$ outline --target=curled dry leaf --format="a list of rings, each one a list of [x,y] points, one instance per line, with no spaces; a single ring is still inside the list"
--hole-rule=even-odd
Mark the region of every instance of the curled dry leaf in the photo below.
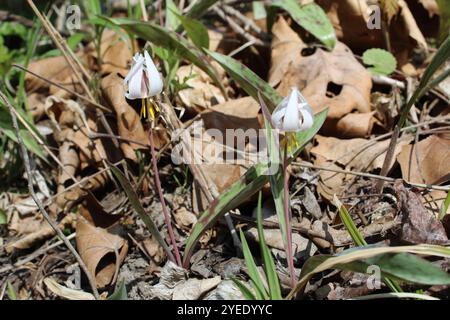
[[[187,65],[179,68],[176,73],[177,81],[181,84],[187,85],[189,87],[178,91],[178,96],[186,109],[192,113],[199,113],[204,110],[209,108],[214,105],[225,102],[225,98],[220,89],[213,84],[213,82],[207,74],[196,66],[191,65]],[[225,71],[216,63],[214,65],[219,72],[219,77],[225,81]]]
[[[116,280],[118,270],[120,265],[124,260],[128,250],[128,243],[120,234],[120,230],[118,227],[102,228],[93,226],[82,217],[77,221],[76,232],[76,237],[77,249],[91,274],[95,276],[97,287],[101,288],[112,283]]]
[[[127,103],[124,94],[123,79],[116,73],[112,73],[102,80],[101,85],[104,96],[108,102],[114,109],[117,119],[117,124],[119,136],[135,141],[146,144],[149,144],[149,137],[145,132],[141,122],[139,114]],[[143,146],[132,142],[120,141],[120,147],[125,157],[134,161],[137,160],[135,151]]]
[[[49,290],[53,293],[59,297],[61,297],[70,300],[95,300],[95,297],[91,294],[90,293],[79,290],[71,289],[59,284],[57,281],[52,278],[48,277],[43,280],[43,281]]]
[[[426,243],[431,244],[443,244],[448,242],[448,240],[444,227],[437,217],[425,208],[419,196],[415,193],[405,188],[402,181],[398,180],[394,186],[399,202],[400,212],[402,219],[401,240],[411,243],[416,244]]]
[[[274,38],[272,42],[272,64],[269,75],[269,82],[272,86],[276,86],[279,93],[284,96],[288,94],[291,87],[299,88],[312,107],[314,112],[318,112],[329,106],[328,118],[337,120],[355,110],[361,113],[366,113],[370,111],[370,93],[372,85],[370,74],[355,58],[349,48],[339,41],[332,52],[318,48],[314,50],[308,47],[290,27],[284,19],[280,18],[273,27]]]
[[[397,159],[400,164],[403,178],[408,181],[417,183],[436,184],[440,184],[450,180],[450,140],[448,137],[436,135],[432,135],[414,145],[407,145],[403,147]]]
[[[89,133],[98,131],[96,122],[92,119],[90,114],[86,115],[81,105],[74,101],[69,99],[64,99],[54,96],[49,96],[45,101],[45,111],[50,120],[53,128],[53,136],[59,146],[59,158],[64,167],[59,169],[57,180],[58,184],[57,193],[59,194],[55,202],[58,207],[63,210],[68,210],[85,196],[86,192],[79,187],[74,188],[67,192],[62,193],[67,187],[73,183],[72,177],[76,177],[77,171],[92,167],[96,167],[102,158],[106,157],[106,153],[101,140],[97,139],[91,140]],[[95,176],[95,179],[90,179],[86,188],[94,190],[106,184],[107,178],[107,173]]]

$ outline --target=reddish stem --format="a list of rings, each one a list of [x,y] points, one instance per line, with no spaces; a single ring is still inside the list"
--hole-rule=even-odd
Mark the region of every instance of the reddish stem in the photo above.
[[[157,188],[161,203],[166,225],[168,229],[169,236],[172,244],[175,258],[177,265],[182,266],[181,258],[180,255],[175,238],[168,209],[165,202],[164,196],[162,190],[157,163],[157,159],[154,144],[153,129],[151,126],[150,131],[150,143],[151,149],[152,163],[154,174],[155,180],[155,184]]]
[[[290,209],[289,182],[288,168],[287,145],[287,140],[284,148],[283,169],[284,174],[283,179],[284,201],[284,210],[286,226],[287,242],[287,257],[290,275],[291,287],[294,288],[296,284],[296,278],[294,268],[294,264],[292,248],[292,241],[291,218]]]

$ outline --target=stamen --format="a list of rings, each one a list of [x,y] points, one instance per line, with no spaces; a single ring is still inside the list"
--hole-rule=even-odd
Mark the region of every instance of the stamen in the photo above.
[[[147,117],[147,113],[146,111],[147,107],[145,101],[145,99],[141,99],[141,108],[140,115],[141,119],[146,119]]]

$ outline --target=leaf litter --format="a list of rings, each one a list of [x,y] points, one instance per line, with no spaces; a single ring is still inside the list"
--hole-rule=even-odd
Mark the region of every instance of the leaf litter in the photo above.
[[[336,254],[354,246],[354,239],[337,212],[332,199],[337,196],[348,210],[357,230],[368,243],[377,246],[395,246],[399,244],[449,244],[448,210],[440,217],[450,181],[448,123],[448,93],[446,79],[416,102],[394,150],[387,177],[380,177],[394,124],[402,111],[402,104],[411,94],[434,54],[440,34],[410,8],[411,1],[383,1],[382,18],[386,24],[386,35],[378,28],[370,28],[369,1],[339,1],[317,0],[316,4],[303,7],[287,2],[277,6],[272,26],[263,16],[254,19],[253,6],[236,3],[205,8],[209,14],[199,18],[209,36],[209,50],[244,63],[253,73],[239,65],[226,65],[201,47],[191,30],[186,34],[177,29],[168,32],[157,24],[160,18],[152,15],[150,32],[144,33],[143,24],[119,19],[116,11],[100,35],[100,24],[90,26],[83,31],[94,37],[84,38],[74,49],[74,56],[83,67],[74,69],[59,50],[56,56],[40,56],[45,47],[33,52],[24,77],[24,88],[14,77],[10,82],[17,86],[12,101],[30,112],[23,124],[33,137],[38,136],[47,157],[58,160],[50,165],[31,152],[37,196],[66,235],[75,239],[76,249],[105,299],[123,281],[128,297],[135,299],[244,299],[245,295],[236,284],[235,278],[250,289],[249,270],[229,230],[229,218],[220,219],[204,231],[187,268],[176,265],[141,219],[107,167],[118,165],[136,193],[145,212],[155,225],[166,244],[171,243],[153,176],[160,174],[165,199],[170,209],[176,242],[182,253],[199,225],[204,222],[202,213],[222,205],[221,201],[232,201],[225,208],[236,229],[243,230],[250,244],[256,248],[261,242],[257,224],[255,193],[261,189],[264,199],[263,212],[264,242],[275,262],[281,285],[288,293],[287,259],[276,208],[268,185],[262,183],[243,200],[226,199],[227,193],[241,183],[259,160],[250,157],[256,145],[245,139],[242,156],[249,161],[244,164],[215,163],[219,157],[241,152],[217,139],[215,133],[264,128],[263,113],[256,97],[259,91],[269,105],[276,105],[294,87],[301,91],[316,115],[327,109],[325,124],[289,166],[292,222],[292,245],[296,275],[302,274],[310,258]],[[74,260],[42,216],[30,194],[24,191],[27,179],[14,161],[19,155],[9,146],[17,143],[0,121],[0,137],[12,140],[4,145],[0,162],[1,176],[16,175],[15,180],[8,180],[0,206],[3,219],[0,225],[0,266],[0,289],[8,279],[22,296],[37,299],[95,299],[88,286],[74,286],[71,281],[79,276],[35,272],[41,264],[50,270],[62,265],[69,271]],[[166,82],[164,93],[159,97],[161,118],[154,126],[140,117],[141,102],[126,99],[123,81],[131,65],[134,51],[147,48]],[[316,299],[348,299],[378,292],[367,287],[367,276],[353,270],[326,272],[309,280],[303,295]],[[219,147],[225,150],[220,156],[195,150],[203,162],[194,165],[174,164],[170,154],[179,142],[192,146],[200,145],[207,150]],[[151,169],[150,130],[155,132],[159,174]],[[430,18],[441,15],[441,9],[436,1],[418,1]],[[315,29],[314,19],[299,23],[298,18],[315,10],[328,28]],[[430,286],[424,291],[431,296],[445,296],[444,286]],[[252,250],[261,275],[265,269],[264,256]],[[385,179],[384,189],[377,190],[376,181]],[[184,127],[187,133],[177,138],[176,129]],[[17,271],[25,264],[28,269],[19,276]],[[64,263],[46,256],[65,257]],[[449,266],[442,261],[440,268],[448,272]],[[219,13],[227,12],[227,20]],[[439,69],[444,73],[448,66]]]

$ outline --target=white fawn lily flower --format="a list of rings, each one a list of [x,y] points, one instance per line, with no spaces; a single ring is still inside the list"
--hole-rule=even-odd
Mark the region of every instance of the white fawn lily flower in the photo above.
[[[274,127],[282,132],[295,132],[307,130],[313,126],[313,113],[311,107],[302,95],[296,88],[292,88],[290,94],[280,102],[273,112],[271,118]]]
[[[163,88],[163,82],[155,65],[147,51],[144,51],[144,54],[136,53],[133,59],[133,63],[131,68],[124,80],[124,84],[127,88],[127,92],[125,93],[125,97],[131,100],[136,99],[142,99],[141,117],[146,118],[147,116],[147,104],[148,106],[148,110],[152,119],[155,119],[155,109],[158,111],[156,104],[149,99],[161,93]]]
[[[277,129],[285,134],[285,141],[288,153],[290,153],[294,148],[298,147],[298,142],[296,136],[296,132],[307,130],[312,127],[314,121],[312,109],[306,100],[296,88],[292,88],[290,94],[280,102],[273,112],[271,117],[271,121],[275,129]]]

